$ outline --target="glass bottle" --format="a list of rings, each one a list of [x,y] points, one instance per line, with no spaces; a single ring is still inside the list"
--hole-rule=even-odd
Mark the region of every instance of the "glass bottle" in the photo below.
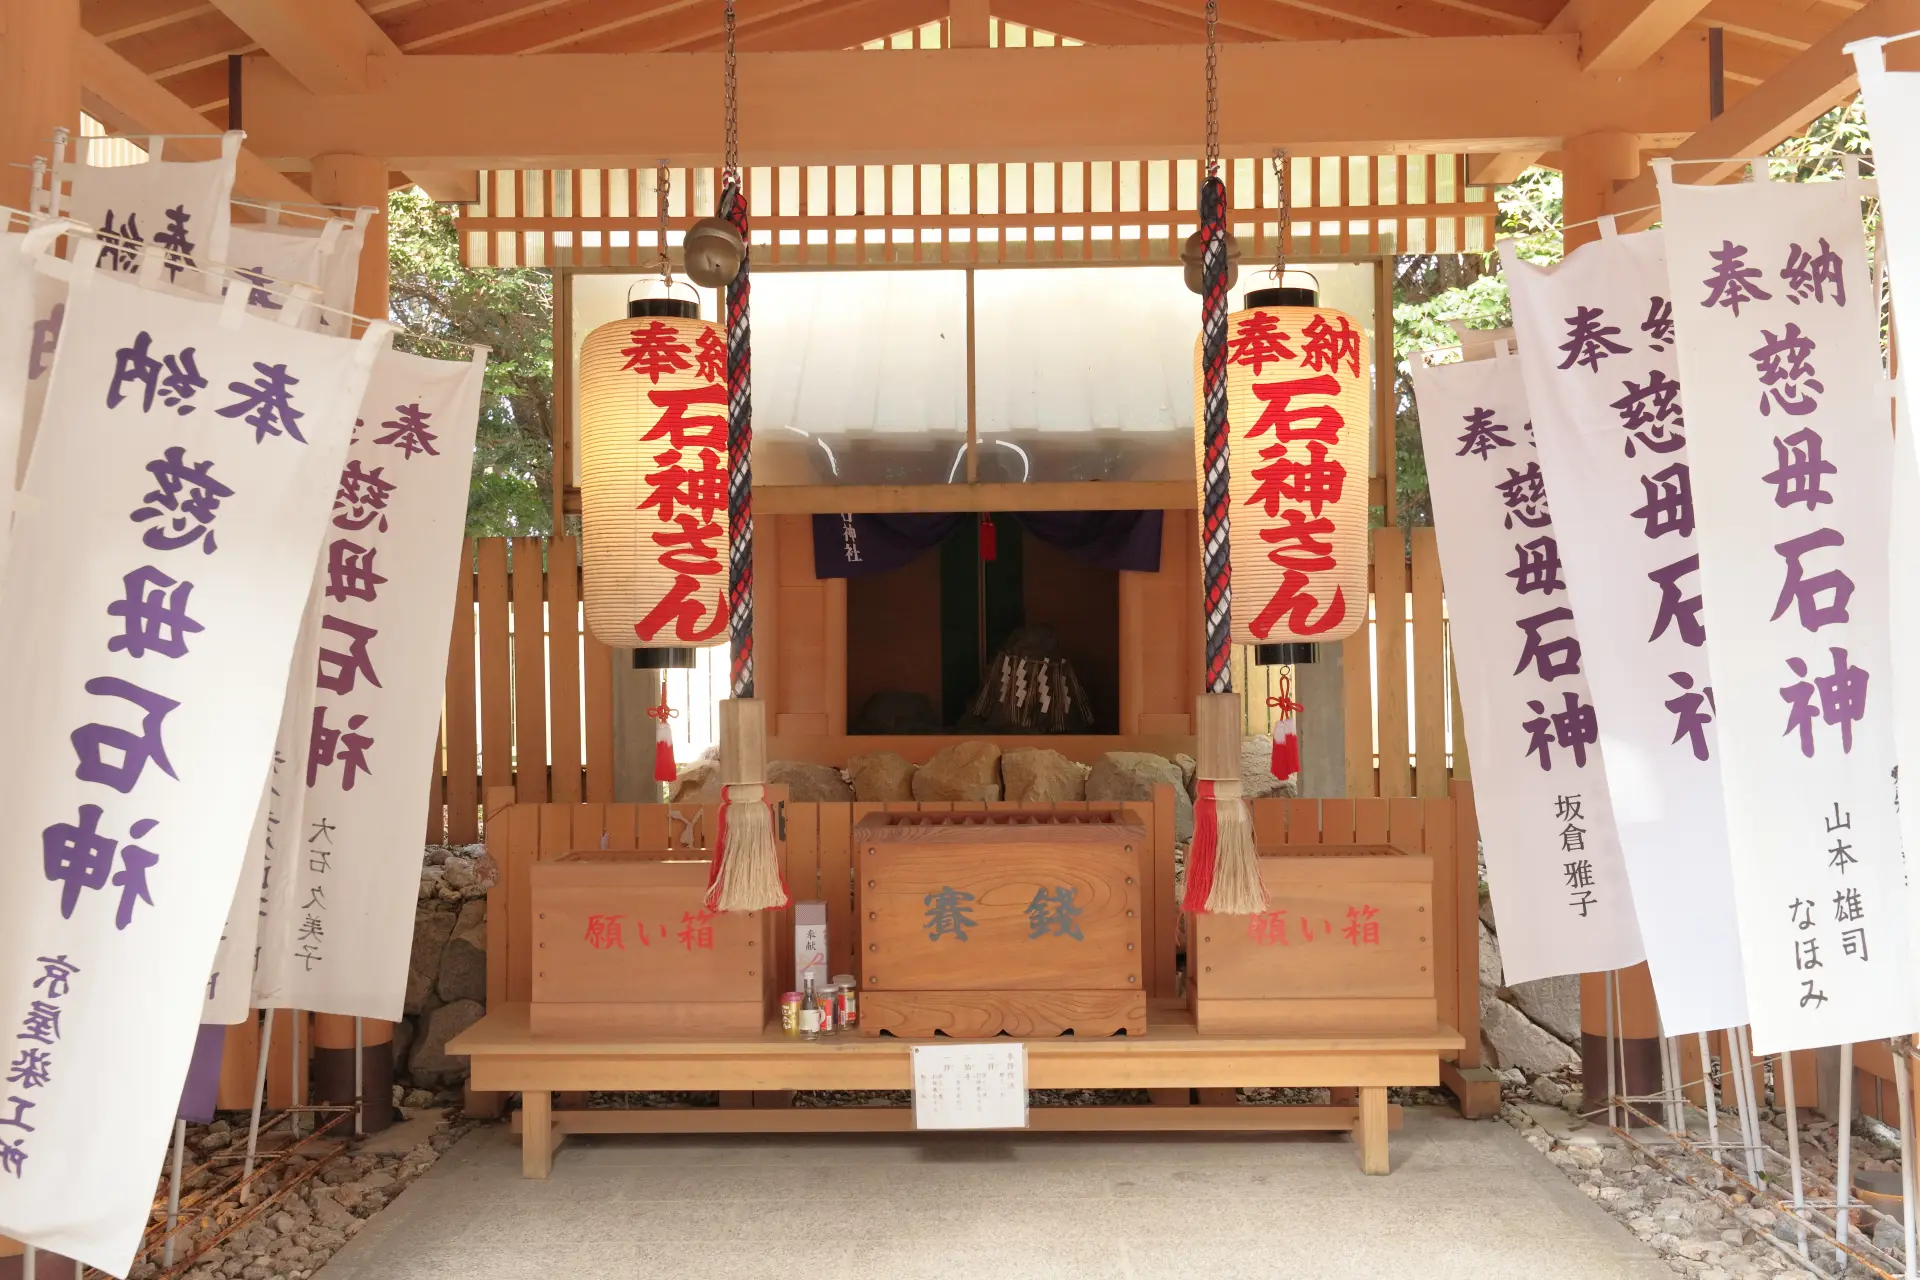
[[[800,1014],[800,1028],[802,1037],[809,1040],[816,1039],[820,1031],[822,1010],[815,988],[815,979],[813,975],[808,975],[805,981],[804,992]]]

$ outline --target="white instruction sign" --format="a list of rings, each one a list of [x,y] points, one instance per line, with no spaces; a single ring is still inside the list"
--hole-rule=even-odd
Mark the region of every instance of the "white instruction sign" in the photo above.
[[[914,1046],[912,1052],[915,1129],[1011,1129],[1028,1127],[1025,1044],[1017,1042],[1000,1043]]]

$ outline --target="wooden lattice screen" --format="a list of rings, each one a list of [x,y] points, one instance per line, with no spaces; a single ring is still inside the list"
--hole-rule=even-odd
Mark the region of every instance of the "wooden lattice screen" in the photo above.
[[[747,174],[757,260],[761,265],[1038,264],[1081,262],[1173,262],[1196,221],[1197,162],[1192,158],[1008,163],[752,167]],[[1294,157],[1291,161],[1292,213],[1289,256],[1325,259],[1431,252],[1470,252],[1491,249],[1498,216],[1491,189],[1467,184],[1464,156],[1428,155]],[[657,177],[653,169],[483,170],[478,202],[460,207],[462,259],[470,266],[637,266],[658,260]],[[1268,157],[1230,157],[1225,171],[1242,254],[1251,263],[1273,254],[1280,186]],[[690,220],[713,211],[716,170],[680,167],[669,171],[670,243]]]

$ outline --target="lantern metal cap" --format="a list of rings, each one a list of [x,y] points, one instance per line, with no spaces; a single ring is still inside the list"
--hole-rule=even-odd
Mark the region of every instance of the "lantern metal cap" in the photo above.
[[[689,647],[667,647],[663,648],[637,648],[633,650],[633,670],[645,670],[693,669],[697,666],[696,649]]]
[[[1244,306],[1248,308],[1269,307],[1318,307],[1318,290],[1303,287],[1291,286],[1250,290],[1245,297]]]
[[[628,318],[655,317],[671,317],[685,319],[699,319],[699,304],[695,299],[653,298],[629,299],[626,305]]]
[[[1295,665],[1317,662],[1317,645],[1310,643],[1272,643],[1255,645],[1255,664],[1262,666]]]

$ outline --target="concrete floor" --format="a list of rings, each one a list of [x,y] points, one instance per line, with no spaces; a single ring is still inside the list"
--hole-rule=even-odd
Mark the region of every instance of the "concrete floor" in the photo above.
[[[1671,1280],[1673,1273],[1503,1123],[1471,1123],[1432,1109],[1408,1109],[1405,1128],[1394,1136],[1392,1176],[1364,1177],[1344,1137],[985,1135],[751,1138],[573,1138],[558,1152],[549,1181],[522,1181],[517,1143],[498,1125],[475,1131],[383,1211],[319,1273],[320,1280],[558,1280],[606,1276],[673,1277],[677,1280],[816,1280],[844,1276],[953,1280],[1087,1277],[1326,1280]]]

